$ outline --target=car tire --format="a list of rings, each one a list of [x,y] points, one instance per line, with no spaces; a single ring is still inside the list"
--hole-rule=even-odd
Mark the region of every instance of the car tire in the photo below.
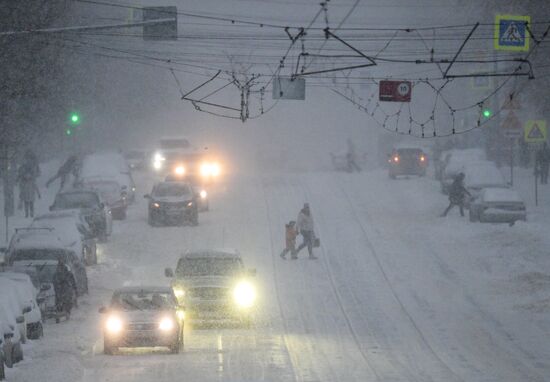
[[[148,224],[152,227],[156,227],[157,225],[155,219],[150,215],[148,215]]]
[[[10,348],[10,346],[9,345],[3,344],[4,358],[4,362],[6,367],[8,368],[12,368],[14,363],[14,359],[15,351],[14,352],[15,347],[12,343]]]
[[[39,322],[35,324],[29,329],[28,330],[28,338],[32,340],[36,340],[42,337],[43,335],[43,326],[41,322]]]

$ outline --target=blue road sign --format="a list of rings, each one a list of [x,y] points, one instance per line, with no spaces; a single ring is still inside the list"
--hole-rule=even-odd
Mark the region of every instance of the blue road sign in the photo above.
[[[508,15],[496,15],[495,22],[494,47],[496,50],[519,51],[529,51],[529,44],[530,36],[527,27],[530,22],[530,16]]]

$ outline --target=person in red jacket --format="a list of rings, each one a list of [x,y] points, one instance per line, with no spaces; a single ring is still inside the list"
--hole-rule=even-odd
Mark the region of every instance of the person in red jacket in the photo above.
[[[292,257],[295,257],[296,242],[296,238],[298,233],[295,227],[295,221],[291,221],[285,225],[285,238],[286,246],[284,250],[280,253],[281,258],[285,259],[287,254],[290,252]]]

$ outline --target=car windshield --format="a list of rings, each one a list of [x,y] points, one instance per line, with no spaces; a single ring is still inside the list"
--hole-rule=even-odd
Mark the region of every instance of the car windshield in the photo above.
[[[82,208],[91,208],[95,207],[99,204],[99,200],[96,194],[89,192],[80,192],[76,193],[69,193],[57,194],[54,205],[59,208],[67,209]]]
[[[422,154],[422,150],[421,149],[413,148],[408,148],[404,149],[398,149],[397,151],[399,155],[399,156],[404,157],[414,158],[418,157]]]
[[[122,292],[114,294],[111,307],[117,309],[126,311],[145,310],[161,310],[172,309],[176,306],[176,302],[170,292],[164,291],[138,291],[134,292]]]
[[[61,250],[49,249],[43,249],[37,248],[35,249],[20,249],[15,251],[12,258],[12,261],[41,260],[58,260],[66,255],[65,251]]]
[[[177,276],[184,277],[207,276],[233,276],[239,274],[242,270],[242,264],[238,258],[219,258],[205,257],[203,258],[183,258],[179,260],[176,270]]]
[[[171,197],[169,196],[179,197],[191,194],[191,190],[187,184],[172,183],[168,182],[166,183],[162,183],[157,185],[154,190],[153,195],[157,197]]]

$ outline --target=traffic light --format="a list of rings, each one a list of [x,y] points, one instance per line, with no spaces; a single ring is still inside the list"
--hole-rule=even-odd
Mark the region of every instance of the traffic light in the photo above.
[[[81,117],[79,113],[75,111],[72,111],[69,116],[69,120],[70,124],[75,125],[79,125],[81,121]]]
[[[482,115],[487,119],[491,117],[492,115],[492,110],[490,108],[484,107],[482,110]]]
[[[67,128],[65,131],[65,135],[69,136],[73,135],[71,134],[73,133],[71,128]]]

